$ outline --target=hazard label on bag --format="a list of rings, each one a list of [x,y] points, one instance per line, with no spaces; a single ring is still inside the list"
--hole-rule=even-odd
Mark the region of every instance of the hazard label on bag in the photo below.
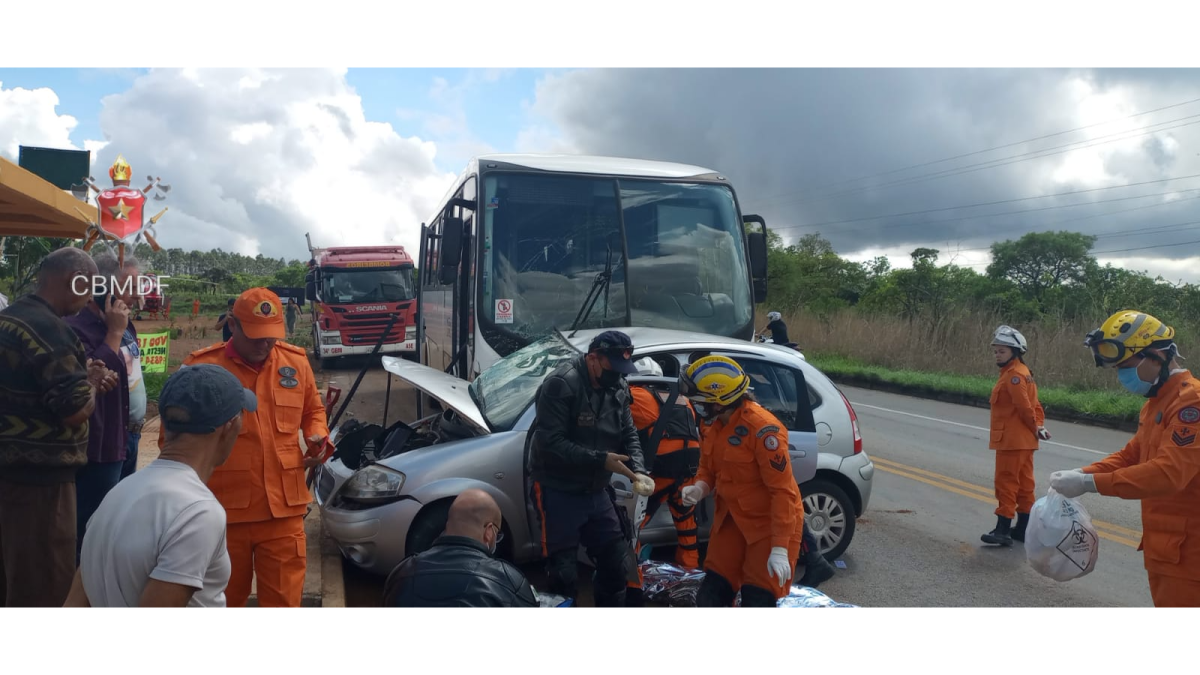
[[[1073,520],[1071,527],[1071,531],[1059,544],[1056,548],[1081,570],[1086,570],[1090,562],[1092,552],[1098,543],[1096,536],[1086,530],[1079,521]]]
[[[497,299],[495,309],[495,323],[500,324],[513,324],[513,304],[511,299]]]

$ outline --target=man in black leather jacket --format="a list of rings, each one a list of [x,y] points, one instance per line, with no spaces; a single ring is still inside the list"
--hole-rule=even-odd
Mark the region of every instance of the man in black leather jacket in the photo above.
[[[617,505],[610,485],[614,471],[628,477],[640,495],[653,493],[653,481],[646,475],[638,434],[631,415],[631,396],[623,375],[637,373],[631,359],[633,347],[630,337],[616,330],[599,334],[589,345],[588,353],[564,365],[548,377],[538,391],[531,445],[532,500],[541,521],[542,554],[546,556],[549,592],[573,599],[577,596],[577,554],[581,543],[596,567],[593,589],[596,606],[625,606],[626,579],[636,578],[636,562],[631,548],[632,526],[624,509]]]
[[[493,557],[498,543],[502,540],[500,508],[491,496],[481,490],[471,489],[460,494],[451,506],[445,531],[427,551],[406,558],[388,577],[383,598],[384,607],[537,607],[538,603],[530,584],[517,568],[506,561]]]

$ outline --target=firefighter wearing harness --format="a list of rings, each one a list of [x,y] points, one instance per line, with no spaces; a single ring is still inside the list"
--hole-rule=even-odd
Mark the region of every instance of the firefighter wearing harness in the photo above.
[[[677,382],[669,391],[657,393],[647,386],[631,386],[633,420],[638,432],[644,463],[654,483],[653,494],[649,496],[644,515],[635,525],[639,532],[649,523],[665,500],[671,514],[677,537],[675,561],[680,567],[691,569],[699,568],[698,528],[695,516],[695,505],[685,506],[679,499],[682,488],[692,483],[699,465],[700,449],[700,434],[694,412],[686,397],[679,394]],[[627,606],[643,606],[642,588],[644,581],[639,566],[636,577],[629,579],[627,594]],[[664,372],[653,359],[646,357],[634,363],[640,375],[662,377]],[[635,539],[635,558],[641,558],[641,544]]]
[[[800,493],[791,469],[787,432],[778,419],[752,399],[749,378],[736,362],[724,356],[706,356],[689,365],[681,378],[681,388],[704,423],[700,465],[694,484],[682,489],[681,502],[693,506],[710,494],[714,494],[715,511],[705,565],[705,576],[697,595],[698,607],[729,607],[740,590],[742,607],[772,607],[787,594],[801,547],[804,512]]]
[[[1052,473],[1051,488],[1070,499],[1089,492],[1141,501],[1143,536],[1141,544],[1152,598],[1156,607],[1200,607],[1200,441],[1200,383],[1187,369],[1180,368],[1174,330],[1154,317],[1138,311],[1124,310],[1109,317],[1102,326],[1086,335],[1085,344],[1091,349],[1097,367],[1116,368],[1120,383],[1131,392],[1146,397],[1136,433],[1122,450],[1084,468]]]
[[[538,389],[530,452],[533,503],[540,521],[542,553],[545,557],[550,592],[573,600],[577,594],[577,555],[581,543],[596,567],[593,594],[596,606],[625,606],[627,580],[636,578],[637,570],[630,543],[634,531],[626,510],[618,505],[610,483],[614,472],[628,477],[637,493],[646,497],[653,492],[653,481],[645,474],[639,438],[631,415],[631,394],[623,376],[637,372],[631,360],[633,346],[629,336],[617,331],[605,331],[592,340],[587,353],[559,367]]]

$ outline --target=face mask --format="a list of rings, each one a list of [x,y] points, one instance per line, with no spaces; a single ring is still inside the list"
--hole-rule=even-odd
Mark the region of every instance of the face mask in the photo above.
[[[1156,383],[1143,381],[1138,374],[1136,367],[1118,369],[1118,377],[1120,384],[1132,393],[1145,396]]]
[[[598,382],[601,386],[601,387],[609,389],[616,388],[622,379],[621,374],[615,371],[604,368],[598,378]]]
[[[720,411],[716,405],[705,403],[697,403],[693,402],[693,407],[698,417],[705,421],[711,420],[719,415]]]

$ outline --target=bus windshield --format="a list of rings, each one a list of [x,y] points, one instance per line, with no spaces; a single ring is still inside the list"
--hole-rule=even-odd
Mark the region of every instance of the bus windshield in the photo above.
[[[320,296],[324,302],[338,304],[374,302],[396,302],[414,299],[412,267],[402,268],[369,268],[365,269],[325,268],[321,271],[323,282]]]
[[[751,291],[741,228],[731,188],[718,184],[660,182],[652,180],[493,173],[483,179],[483,270],[480,287],[480,328],[501,342],[527,343],[556,329],[570,329],[600,273],[612,272],[608,283],[578,328],[628,326],[660,327],[730,336],[747,327],[752,318]]]

